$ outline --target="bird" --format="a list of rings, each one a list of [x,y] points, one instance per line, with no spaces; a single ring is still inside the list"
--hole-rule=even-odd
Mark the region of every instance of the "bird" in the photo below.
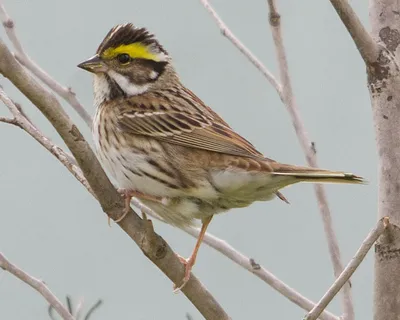
[[[107,34],[92,57],[77,66],[94,74],[93,84],[95,112],[92,125],[92,132],[97,156],[104,169],[115,181],[125,201],[125,211],[117,221],[121,221],[129,211],[131,198],[135,197],[156,213],[166,222],[177,227],[193,226],[200,219],[202,226],[194,249],[188,260],[178,256],[186,268],[179,290],[188,282],[200,247],[208,226],[214,215],[235,208],[244,208],[256,201],[265,201],[277,198],[287,202],[280,189],[300,182],[361,184],[365,182],[363,178],[351,173],[285,164],[267,158],[182,83],[174,67],[171,57],[155,36],[146,29],[129,23],[115,25]]]

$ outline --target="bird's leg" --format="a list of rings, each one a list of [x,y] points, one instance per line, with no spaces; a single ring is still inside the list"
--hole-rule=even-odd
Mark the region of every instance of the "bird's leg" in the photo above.
[[[191,255],[188,259],[186,259],[178,255],[179,260],[185,265],[185,274],[181,284],[178,288],[175,284],[174,286],[174,291],[175,293],[180,291],[186,284],[189,281],[190,277],[191,271],[195,263],[198,252],[205,235],[207,228],[210,223],[213,216],[212,216],[202,219],[202,225],[196,244],[194,249]]]
[[[118,218],[118,219],[114,221],[117,223],[123,220],[128,213],[130,209],[130,204],[132,197],[138,198],[139,199],[143,199],[152,201],[162,203],[162,198],[145,194],[135,190],[125,189],[118,189],[118,191],[124,198],[125,203],[125,207],[122,216]],[[110,217],[108,221],[108,222],[110,226]],[[143,213],[142,211],[142,215],[143,217]]]

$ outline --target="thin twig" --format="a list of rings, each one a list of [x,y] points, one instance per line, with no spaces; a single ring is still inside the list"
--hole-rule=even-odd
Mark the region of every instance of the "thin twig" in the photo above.
[[[262,73],[276,90],[282,101],[282,88],[281,86],[274,76],[263,64],[230,30],[210,4],[208,0],[200,0],[202,4],[205,8],[211,15],[216,22],[221,31],[222,35],[231,41],[233,45],[237,47],[248,59],[256,68],[262,72]]]
[[[303,320],[314,320],[318,318],[321,313],[327,306],[344,285],[346,284],[354,272],[358,267],[361,263],[372,246],[389,225],[389,218],[385,217],[379,220],[375,228],[371,230],[354,256],[340,275],[336,280],[318,303],[306,316]]]
[[[376,61],[378,57],[379,51],[378,45],[373,39],[369,33],[364,27],[360,20],[350,5],[348,0],[329,0],[335,9],[343,23],[352,37],[354,42],[364,61],[368,64]]]
[[[84,319],[85,320],[89,320],[91,315],[100,307],[103,302],[100,298],[89,310],[86,315]]]
[[[269,19],[274,42],[280,71],[280,78],[282,85],[284,103],[292,120],[296,134],[305,155],[308,164],[312,167],[318,167],[317,159],[314,145],[309,138],[303,121],[301,118],[292,87],[287,59],[283,41],[281,26],[281,17],[277,10],[276,0],[268,0],[269,12]],[[325,191],[322,185],[316,184],[314,187],[322,218],[331,259],[333,266],[335,278],[343,271],[343,266],[341,261],[339,245],[334,230],[330,211]],[[348,284],[343,289],[343,308],[347,320],[354,320],[354,311],[351,294],[350,285]]]
[[[64,320],[74,320],[74,318],[45,284],[42,280],[37,279],[31,276],[27,273],[22,270],[12,263],[0,252],[0,268],[10,273],[33,288],[43,296],[47,301],[57,312]]]
[[[41,133],[20,111],[21,107],[17,107],[15,103],[8,97],[4,91],[0,87],[0,101],[2,101],[14,116],[14,119],[0,118],[0,122],[6,122],[17,126],[23,129],[44,147],[61,162],[86,189],[93,195],[94,194],[90,186],[87,181],[83,176],[82,171],[76,164],[76,162],[74,158],[57,146],[50,140]]]
[[[34,74],[38,78],[61,97],[71,105],[74,109],[86,123],[90,128],[91,124],[91,117],[80,102],[79,102],[71,88],[67,88],[63,86],[54,79],[47,73],[28,56],[18,38],[15,29],[15,22],[8,15],[2,2],[0,0],[0,20],[3,24],[7,35],[15,49],[15,56],[17,60]]]
[[[1,117],[0,118],[0,122],[1,122],[14,125],[19,127],[19,123],[18,122],[15,118]]]

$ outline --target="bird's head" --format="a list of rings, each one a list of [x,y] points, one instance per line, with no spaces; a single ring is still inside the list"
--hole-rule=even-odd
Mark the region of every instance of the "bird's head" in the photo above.
[[[155,37],[144,28],[138,28],[129,23],[127,24],[117,25],[110,30],[100,45],[95,55],[87,60],[79,64],[78,67],[95,74],[95,95],[101,95],[103,100],[114,99],[122,96],[125,97],[141,94],[149,90],[162,88],[171,84],[177,81],[177,76],[171,63],[171,60],[167,52],[160,44]]]

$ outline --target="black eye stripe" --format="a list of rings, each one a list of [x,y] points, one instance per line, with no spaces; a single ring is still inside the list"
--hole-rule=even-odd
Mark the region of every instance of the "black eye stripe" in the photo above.
[[[138,58],[134,61],[153,70],[160,75],[165,71],[165,68],[168,63],[169,62],[163,61],[157,61],[145,59]]]

